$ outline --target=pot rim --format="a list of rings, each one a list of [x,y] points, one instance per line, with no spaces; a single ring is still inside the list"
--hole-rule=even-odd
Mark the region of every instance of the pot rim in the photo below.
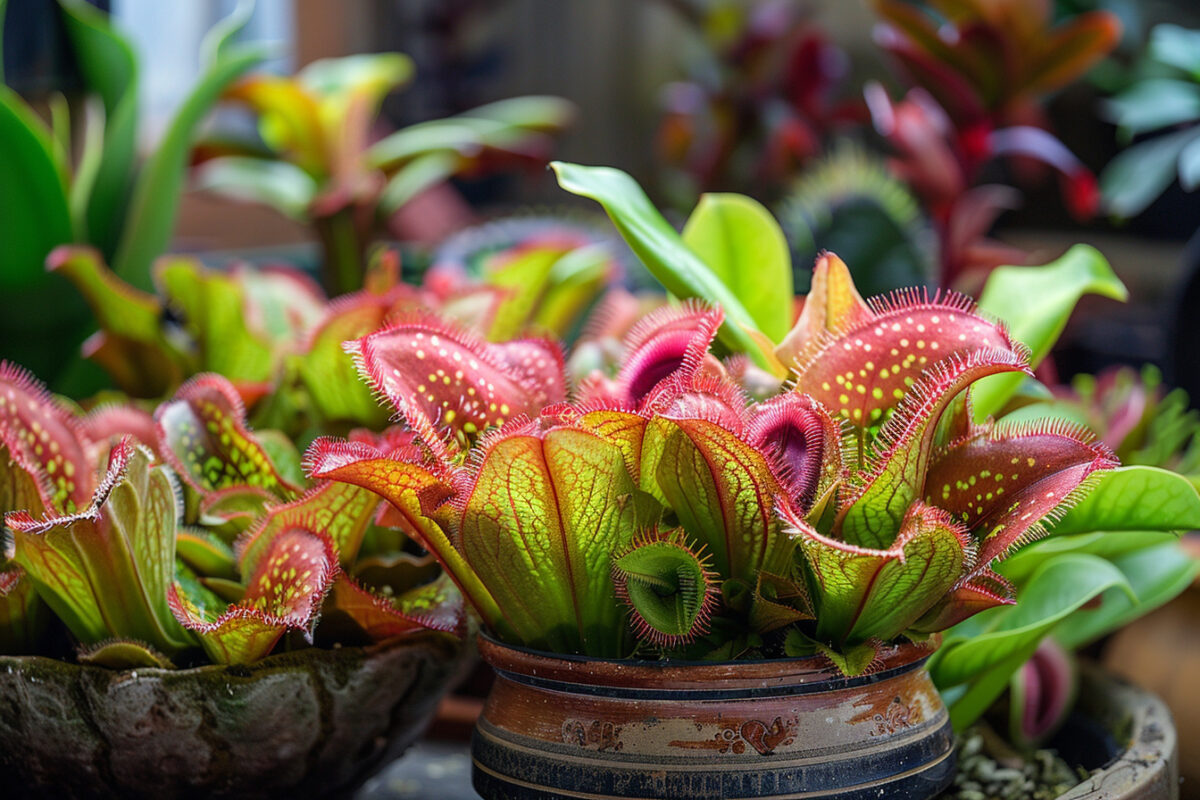
[[[66,660],[40,654],[0,655],[0,668],[25,670],[35,668],[75,671],[107,676],[114,680],[123,680],[143,678],[166,678],[182,680],[219,676],[242,679],[254,679],[265,673],[298,668],[317,660],[345,660],[358,655],[364,660],[396,648],[424,641],[444,641],[461,647],[466,640],[443,631],[415,630],[409,633],[361,646],[318,647],[314,646],[271,654],[250,664],[226,665],[211,663],[187,668],[141,667],[118,669]]]
[[[500,674],[512,680],[565,691],[599,694],[610,694],[606,689],[629,689],[643,684],[656,689],[756,689],[769,690],[773,687],[788,686],[815,691],[828,691],[867,685],[922,667],[941,641],[934,642],[933,646],[908,643],[882,647],[876,666],[868,672],[854,677],[845,676],[824,656],[720,662],[679,660],[606,659],[572,654],[559,654],[503,643],[481,630],[477,642],[480,656]]]

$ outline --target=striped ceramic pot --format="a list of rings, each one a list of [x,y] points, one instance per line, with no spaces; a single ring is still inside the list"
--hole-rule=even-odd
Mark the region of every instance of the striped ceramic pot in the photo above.
[[[497,671],[497,679],[476,729],[472,747],[474,788],[489,800],[531,800],[535,798],[806,798],[915,800],[934,796],[951,782],[954,770],[954,742],[948,714],[923,665],[930,650],[905,645],[885,651],[880,669],[862,677],[846,678],[817,658],[751,662],[703,663],[612,661],[538,653],[480,639],[480,653]]]

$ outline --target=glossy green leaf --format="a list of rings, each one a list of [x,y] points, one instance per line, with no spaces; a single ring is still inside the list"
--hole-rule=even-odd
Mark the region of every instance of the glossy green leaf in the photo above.
[[[609,167],[591,167],[555,161],[552,165],[562,187],[568,191],[595,200],[601,204],[636,255],[667,290],[678,297],[694,297],[722,307],[727,318],[718,338],[732,350],[747,353],[760,367],[768,368],[768,361],[751,333],[757,330],[753,316],[738,298],[700,257],[694,253],[652,204],[635,181],[625,173]]]
[[[80,185],[85,204],[87,240],[111,258],[120,237],[135,173],[140,72],[132,45],[111,23],[109,17],[82,0],[60,0],[64,24],[83,77],[89,88],[100,96],[104,111],[102,151],[90,189]]]
[[[247,46],[230,49],[206,70],[174,116],[158,147],[142,169],[133,191],[127,221],[113,260],[113,269],[121,277],[138,288],[151,289],[151,264],[167,250],[174,228],[180,199],[186,178],[187,160],[198,126],[226,87],[269,54],[265,47]],[[226,39],[237,31],[231,28],[222,32]]]
[[[1200,572],[1200,563],[1173,541],[1150,547],[1136,550],[1113,559],[1112,563],[1124,574],[1136,597],[1136,601],[1123,592],[1110,590],[1103,598],[1099,606],[1078,612],[1060,625],[1053,635],[1067,649],[1079,648],[1128,624],[1171,600],[1189,587]]]
[[[1179,534],[1169,531],[1101,531],[1092,533],[1085,533],[1056,536],[1036,542],[1023,548],[998,566],[997,571],[1015,584],[1022,585],[1043,562],[1057,555],[1065,553],[1083,553],[1097,556],[1113,561],[1135,552],[1177,542]]]
[[[767,209],[751,198],[741,194],[703,194],[682,231],[683,241],[738,298],[752,316],[757,328],[774,342],[779,343],[791,328],[793,312],[792,266],[787,242],[779,225]]]
[[[1100,531],[1136,531],[1159,530],[1185,531],[1200,529],[1200,499],[1195,488],[1186,478],[1171,471],[1149,466],[1128,466],[1100,474],[1094,489],[1050,529],[1053,536]]]
[[[1085,554],[1062,554],[1042,565],[1021,592],[1016,605],[999,607],[985,611],[947,632],[942,647],[930,661],[930,670],[938,687],[944,689],[972,681],[979,682],[979,688],[965,700],[960,700],[951,706],[951,718],[958,730],[973,721],[1002,691],[1013,671],[1030,656],[1040,640],[1060,622],[1096,597],[1115,587],[1132,593],[1127,580],[1118,568],[1101,558]]]
[[[311,176],[300,168],[285,161],[241,156],[225,156],[206,161],[198,170],[195,184],[196,188],[215,192],[237,199],[265,204],[302,223],[308,219],[310,206],[317,194],[318,186]]]
[[[4,244],[0,259],[0,289],[13,290],[31,286],[43,279],[45,258],[55,246],[71,241],[72,234],[67,192],[66,165],[57,160],[56,149],[44,124],[16,93],[6,87],[0,87],[0,239]]]
[[[1128,292],[1100,252],[1087,245],[1075,245],[1057,260],[1038,267],[1002,267],[992,270],[978,303],[981,310],[996,317],[1006,324],[1012,337],[1031,348],[1031,366],[1037,366],[1056,342],[1077,302],[1084,294],[1094,294],[1121,301],[1127,300]],[[982,420],[1000,410],[1016,390],[1023,378],[1018,375],[1005,375],[991,378],[974,387],[972,396],[976,420]]]
[[[1148,78],[1137,82],[1104,104],[1105,115],[1118,125],[1121,133],[1127,140],[1138,134],[1200,119],[1200,87],[1192,82],[1168,78]]]
[[[1137,216],[1171,185],[1176,177],[1180,155],[1188,145],[1200,138],[1200,126],[1191,126],[1180,130],[1141,141],[1123,150],[1106,166],[1100,177],[1100,186],[1106,209],[1118,218],[1131,218]]]
[[[1162,63],[1183,71],[1200,82],[1200,31],[1195,30],[1172,24],[1160,24],[1153,28],[1150,35],[1149,52],[1152,58]]]
[[[418,155],[395,171],[388,181],[379,199],[379,205],[383,214],[390,215],[395,213],[424,191],[443,182],[453,176],[458,168],[458,158],[452,153],[438,151]]]

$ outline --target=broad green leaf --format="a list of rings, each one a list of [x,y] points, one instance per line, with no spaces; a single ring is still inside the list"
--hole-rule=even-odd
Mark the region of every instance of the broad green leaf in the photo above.
[[[178,531],[176,543],[177,556],[198,573],[207,577],[234,578],[236,574],[236,560],[233,550],[215,533],[197,528],[185,528]]]
[[[1169,531],[1102,531],[1051,537],[1024,547],[997,567],[998,572],[1018,586],[1024,584],[1043,562],[1057,555],[1065,553],[1083,553],[1097,556],[1112,561],[1135,552],[1177,542],[1179,534]]]
[[[553,130],[560,129],[568,125],[577,112],[573,103],[560,97],[545,95],[529,95],[504,99],[473,108],[465,114],[474,117],[494,120],[510,126],[532,130]]]
[[[1200,186],[1200,137],[1189,142],[1180,153],[1178,164],[1178,172],[1181,185],[1185,191],[1191,192]]]
[[[231,49],[208,68],[178,110],[158,147],[142,169],[134,187],[127,221],[113,260],[114,272],[140,289],[151,289],[151,265],[168,247],[174,228],[180,199],[186,178],[187,160],[199,124],[227,86],[268,55],[268,51],[263,47],[248,46]],[[237,31],[231,29],[223,32],[226,37]],[[221,45],[216,45],[216,51],[221,53]]]
[[[608,167],[590,167],[553,161],[552,166],[562,187],[568,191],[597,201],[602,205],[623,237],[639,258],[666,289],[678,297],[694,297],[722,307],[727,318],[718,338],[731,350],[745,352],[760,367],[769,368],[768,360],[752,332],[757,330],[754,318],[741,301],[722,281],[688,246],[651,203],[637,183],[626,173]]]
[[[115,29],[108,16],[82,0],[60,0],[64,24],[85,82],[102,99],[104,124],[102,153],[92,183],[85,196],[87,241],[98,247],[107,257],[113,254],[124,223],[126,209],[134,179],[137,137],[139,72],[136,56],[129,41]]]
[[[1012,266],[997,268],[991,272],[980,298],[979,308],[1006,324],[1012,338],[1027,345],[1031,350],[1030,364],[1035,367],[1044,359],[1062,332],[1071,313],[1079,299],[1086,294],[1095,294],[1121,301],[1127,300],[1128,292],[1100,252],[1087,245],[1075,245],[1057,260],[1038,267]],[[1021,375],[1005,375],[987,379],[973,388],[972,395],[975,418],[980,421],[1000,410],[1017,389],[1022,379]]]
[[[1120,218],[1131,218],[1138,215],[1172,184],[1176,177],[1180,155],[1188,145],[1200,137],[1200,126],[1195,125],[1170,133],[1154,137],[1125,148],[1106,166],[1100,177],[1100,187],[1107,211]]]
[[[1174,541],[1136,550],[1113,559],[1112,563],[1124,574],[1136,597],[1136,602],[1124,592],[1112,590],[1106,593],[1098,607],[1082,610],[1061,623],[1053,635],[1065,648],[1073,650],[1110,633],[1168,602],[1190,586],[1200,571],[1200,562],[1190,555]]]
[[[379,199],[380,210],[385,215],[394,214],[422,192],[445,181],[454,175],[458,168],[458,158],[452,153],[438,151],[419,155],[399,168],[389,179]]]
[[[1200,119],[1200,85],[1187,81],[1164,78],[1151,78],[1139,81],[1104,104],[1105,115],[1118,125],[1127,143],[1134,135]]]
[[[72,234],[67,192],[66,165],[56,159],[56,149],[44,124],[16,93],[6,87],[0,87],[0,241],[4,242],[0,259],[0,289],[8,291],[30,287],[43,279],[45,258],[55,246],[71,241]]]
[[[546,331],[561,339],[568,338],[584,318],[584,313],[603,293],[605,286],[611,275],[612,259],[609,249],[604,244],[594,244],[576,248],[556,261],[551,271],[547,287],[533,316],[532,323],[535,330]]]
[[[737,194],[704,194],[681,232],[683,241],[737,297],[753,317],[756,327],[777,344],[791,328],[793,312],[792,266],[787,242],[776,220],[765,207],[751,198]]]
[[[1200,499],[1194,486],[1185,477],[1161,468],[1145,466],[1128,466],[1100,474],[1094,489],[1050,529],[1055,536],[1098,531],[1138,531],[1159,530],[1182,531],[1200,529]]]
[[[159,262],[156,270],[163,294],[171,308],[183,318],[183,325],[195,342],[199,368],[219,373],[233,381],[263,382],[271,379],[277,359],[269,342],[248,327],[248,300],[244,286],[229,273],[203,268],[197,261],[180,257],[168,257]]]
[[[947,632],[942,647],[930,661],[930,670],[938,687],[944,689],[987,677],[987,691],[973,695],[970,704],[955,704],[951,711],[952,721],[960,729],[991,703],[1004,687],[1012,672],[1032,654],[1039,641],[1059,623],[1094,598],[1115,587],[1132,592],[1127,580],[1117,567],[1098,557],[1085,554],[1062,554],[1044,563],[1034,574],[1019,595],[1017,604],[989,609]],[[998,669],[1005,672],[1002,679],[993,672]]]
[[[265,204],[298,221],[307,221],[309,207],[316,196],[318,187],[312,177],[302,169],[285,161],[239,156],[224,156],[206,161],[197,172],[196,188],[215,192],[238,199]]]
[[[499,604],[519,641],[530,646],[597,656],[621,655],[622,610],[616,600],[611,573],[611,555],[630,546],[635,530],[633,504],[627,501],[635,489],[617,447],[588,432],[558,427],[539,435],[516,433],[499,438],[483,453],[476,480],[464,503],[460,528],[462,553]]]
[[[1155,26],[1151,32],[1149,46],[1149,52],[1152,58],[1162,63],[1183,71],[1196,80],[1200,81],[1200,31],[1189,29],[1173,24],[1161,24]]]

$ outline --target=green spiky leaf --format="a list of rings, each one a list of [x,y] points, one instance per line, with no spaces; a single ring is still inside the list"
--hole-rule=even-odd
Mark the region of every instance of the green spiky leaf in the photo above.
[[[709,569],[703,549],[695,550],[689,546],[682,532],[666,535],[649,534],[634,541],[628,551],[613,558],[613,578],[618,597],[628,605],[635,632],[639,639],[663,647],[672,647],[688,643],[707,632],[709,618],[716,604],[718,592],[715,576]]]

